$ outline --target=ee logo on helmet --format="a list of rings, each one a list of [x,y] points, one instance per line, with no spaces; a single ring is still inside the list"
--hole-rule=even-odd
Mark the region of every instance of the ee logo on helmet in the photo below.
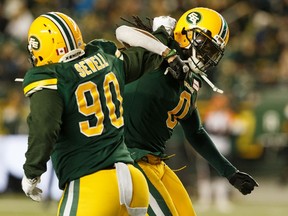
[[[191,23],[195,25],[201,20],[201,14],[197,12],[192,12],[187,15],[186,20],[190,23]]]
[[[38,39],[34,36],[31,36],[29,40],[29,45],[32,49],[37,50],[40,48],[40,43]]]

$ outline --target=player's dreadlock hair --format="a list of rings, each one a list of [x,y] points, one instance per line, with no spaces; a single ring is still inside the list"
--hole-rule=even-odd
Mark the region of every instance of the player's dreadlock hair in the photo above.
[[[147,31],[151,33],[153,32],[152,25],[153,19],[152,19],[148,17],[146,17],[146,23],[144,23],[144,21],[138,16],[132,16],[132,21],[124,18],[122,17],[120,17],[122,20],[128,23],[134,27]]]

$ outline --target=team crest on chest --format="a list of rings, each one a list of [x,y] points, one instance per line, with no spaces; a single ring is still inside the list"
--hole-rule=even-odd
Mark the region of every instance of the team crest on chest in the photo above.
[[[194,79],[193,80],[193,86],[192,84],[193,88],[194,89],[198,92],[200,88],[200,84],[198,80]]]
[[[198,80],[194,79],[192,81],[192,85],[186,81],[184,81],[184,85],[193,95],[194,91],[197,91],[198,92],[200,88],[200,84]]]
[[[192,95],[194,91],[195,91],[190,84],[186,81],[184,81],[184,85],[191,93]]]

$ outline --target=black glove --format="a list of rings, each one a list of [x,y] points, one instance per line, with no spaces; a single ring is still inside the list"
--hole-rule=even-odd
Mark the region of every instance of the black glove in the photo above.
[[[254,189],[254,187],[258,187],[259,186],[257,182],[249,175],[243,172],[237,171],[229,178],[228,179],[231,184],[236,188],[244,195],[250,194]]]
[[[184,80],[187,74],[188,74],[189,68],[181,59],[178,55],[176,55],[176,51],[175,50],[171,50],[171,51],[166,57],[166,59],[170,58],[172,56],[177,56],[174,58],[172,62],[168,62],[169,66],[164,73],[167,74],[167,72],[171,73],[171,74],[175,79],[180,80]]]

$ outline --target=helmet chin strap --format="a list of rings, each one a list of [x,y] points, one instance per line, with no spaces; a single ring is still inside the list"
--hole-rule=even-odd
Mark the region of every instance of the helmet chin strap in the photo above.
[[[208,79],[206,74],[202,72],[202,74],[200,74],[201,76],[212,89],[212,90],[221,94],[223,94],[224,91],[215,86],[212,82]]]
[[[205,72],[202,69],[204,68],[204,64],[198,59],[196,53],[196,49],[193,47],[191,47],[191,55],[192,56],[188,57],[188,61],[187,62],[189,66],[193,72],[201,75],[201,74]]]
[[[199,66],[196,66],[194,62],[195,62],[195,59],[193,55],[192,56],[187,59],[189,60],[183,60],[183,62],[188,63],[188,64],[190,68],[194,73],[199,74],[202,78],[212,89],[212,90],[221,94],[223,94],[224,91],[215,86],[207,77],[207,74],[199,69]],[[201,66],[201,64],[203,65],[200,61],[199,65]]]
[[[60,58],[59,62],[67,62],[77,59],[79,57],[83,56],[85,53],[85,51],[79,48],[72,50],[65,54]]]

